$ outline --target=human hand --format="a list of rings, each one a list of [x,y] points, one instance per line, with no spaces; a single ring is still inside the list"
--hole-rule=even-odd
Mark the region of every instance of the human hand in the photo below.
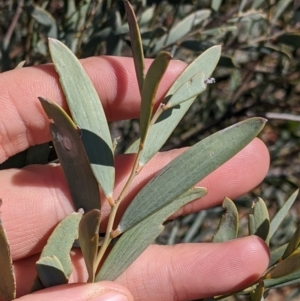
[[[268,249],[258,237],[253,236],[216,244],[183,244],[172,246],[151,245],[115,282],[104,282],[92,284],[70,284],[43,290],[20,298],[19,300],[93,300],[120,300],[115,298],[117,292],[131,300],[188,300],[229,293],[252,283],[264,272],[268,265]],[[17,295],[22,296],[27,294],[35,275],[34,264],[49,235],[57,223],[73,210],[65,180],[60,166],[55,164],[27,166],[21,170],[13,169],[0,171],[0,196],[3,200],[2,210],[2,219],[10,243],[17,283]],[[50,140],[47,118],[42,109],[37,97],[42,96],[55,101],[65,109],[67,107],[52,64],[9,71],[0,75],[0,162],[32,145],[43,143]],[[236,198],[253,188],[265,177],[269,164],[269,156],[266,147],[259,139],[254,139],[250,144],[234,157],[202,181],[201,186],[208,188],[208,194],[200,200],[185,206],[179,214],[185,214],[220,204],[224,197]],[[109,121],[133,118],[138,117],[139,103],[139,94],[132,60],[128,58],[102,57],[94,57],[82,61],[98,92]],[[173,150],[168,152],[159,154],[146,166],[135,180],[125,202],[130,200],[135,193],[158,171],[183,150]],[[129,173],[133,159],[133,155],[121,155],[116,157],[116,196],[120,190]],[[184,67],[183,63],[172,60],[158,92],[158,97],[162,97],[168,88]],[[85,282],[87,277],[83,260],[79,252],[75,251],[72,255],[74,271],[69,282]],[[105,203],[102,208],[102,215],[107,218],[109,206]],[[105,291],[109,296],[101,295]]]

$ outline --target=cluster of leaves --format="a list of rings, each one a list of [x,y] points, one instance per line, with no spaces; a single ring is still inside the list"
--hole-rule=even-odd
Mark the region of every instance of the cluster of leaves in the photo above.
[[[299,96],[299,73],[297,69],[299,62],[299,5],[290,1],[278,1],[274,3],[258,0],[237,3],[233,1],[193,1],[193,5],[187,1],[151,5],[150,1],[132,1],[137,13],[143,49],[146,56],[152,56],[163,61],[167,58],[166,54],[158,55],[164,48],[169,48],[173,57],[186,58],[191,61],[201,52],[216,44],[223,44],[223,54],[214,75],[217,79],[217,84],[212,88],[204,86],[201,96],[197,98],[194,106],[186,115],[165,149],[192,144],[218,129],[238,121],[241,117],[259,115],[274,119],[261,137],[270,145],[273,167],[263,187],[254,193],[268,199],[275,198],[279,208],[283,205],[285,196],[300,183],[296,176],[299,165],[293,163],[289,169],[281,158],[297,158],[299,135],[297,100]],[[55,38],[61,41],[79,57],[85,57],[96,54],[112,54],[117,55],[129,53],[130,40],[122,1],[38,1],[34,4],[30,1],[7,1],[8,5],[1,3],[4,12],[0,18],[1,24],[7,24],[7,20],[12,19],[10,26],[2,34],[1,55],[2,71],[10,69],[25,59],[28,64],[37,64],[49,61],[47,37]],[[17,160],[1,166],[4,168],[34,163],[46,163],[49,159],[49,149],[47,144],[30,150],[18,156]],[[94,141],[97,145],[112,150],[109,133],[103,140],[90,140],[96,132],[72,114],[75,124],[67,128],[72,134],[72,141],[79,140],[75,125],[81,125],[83,142]],[[139,133],[133,130],[137,121],[123,122],[121,130],[117,124],[111,125],[113,132],[121,132],[122,137],[117,147],[117,151],[124,151],[128,146],[123,141],[134,141]],[[95,167],[103,162],[90,151],[81,147],[77,150],[83,167],[89,158],[95,175]],[[57,138],[56,150],[61,146],[62,151],[70,147],[68,139],[61,139],[56,120],[51,127]],[[295,220],[284,224],[284,230],[277,230],[273,237],[273,245],[282,245],[278,240],[280,233],[294,232]],[[93,207],[93,203],[81,203],[81,192],[71,193],[77,208],[83,207],[86,212]],[[204,83],[203,79],[209,77],[214,67],[211,62],[211,70],[195,75],[194,80]],[[97,185],[89,181],[89,194],[95,196]],[[205,213],[201,213],[191,223],[199,229],[198,221],[202,221]],[[112,167],[113,156],[111,152],[105,152],[108,166]],[[141,125],[142,140],[148,136],[146,123]],[[142,68],[138,67],[137,72],[142,95]],[[289,258],[290,254],[283,258],[284,248],[274,262]],[[140,162],[144,164],[143,158],[152,155],[143,149]],[[150,112],[145,108],[142,118],[149,121]],[[84,173],[89,180],[92,176],[90,168],[86,167]],[[134,52],[134,59],[141,60],[141,53]],[[112,189],[108,189],[105,196],[110,200]],[[137,151],[139,142],[127,151]],[[56,267],[60,261],[53,259],[51,264]],[[49,102],[41,101],[50,111]],[[68,165],[68,156],[64,156],[63,162]],[[170,94],[179,89],[179,85],[175,86]],[[87,263],[87,267],[93,271],[94,266]],[[131,38],[133,50],[136,38]],[[279,283],[290,283],[279,278]],[[98,106],[94,112],[101,112]],[[54,54],[52,50],[52,58],[55,64]],[[81,220],[76,213],[76,221]],[[101,121],[106,118],[97,116]],[[179,106],[188,106],[185,102]],[[68,168],[64,168],[67,177]],[[60,7],[57,3],[64,3]],[[67,86],[71,83],[61,84]],[[81,155],[86,151],[87,155]]]
[[[32,291],[67,282],[71,272],[71,263],[69,253],[75,239],[79,236],[79,243],[85,260],[90,282],[105,280],[113,280],[129,266],[162,231],[164,221],[186,204],[205,195],[207,189],[193,186],[246,146],[260,131],[265,123],[263,118],[252,118],[216,133],[199,142],[165,166],[134,198],[123,215],[116,228],[113,227],[118,209],[133,179],[159,150],[198,94],[205,90],[209,78],[219,59],[221,50],[219,46],[211,47],[188,66],[171,86],[158,110],[153,114],[154,101],[157,89],[171,57],[168,52],[160,52],[145,75],[144,58],[139,30],[133,10],[128,1],[124,1],[127,13],[136,72],[141,96],[140,125],[140,138],[126,152],[136,154],[131,174],[117,199],[113,199],[113,192],[115,176],[113,146],[108,126],[100,100],[94,87],[77,58],[64,44],[54,39],[49,40],[50,53],[69,107],[73,120],[57,105],[52,101],[39,97],[42,106],[50,121],[50,129],[54,146],[66,177],[74,205],[78,212],[68,216],[59,224],[50,237],[36,264],[37,276]],[[100,195],[99,186],[105,196],[105,200],[111,207],[105,235],[102,245],[98,248],[99,228],[101,220]],[[111,241],[116,238],[118,239],[101,266],[100,265]],[[11,277],[2,280],[4,289]],[[10,266],[4,276],[12,271]],[[7,257],[7,262],[11,264],[11,259]]]

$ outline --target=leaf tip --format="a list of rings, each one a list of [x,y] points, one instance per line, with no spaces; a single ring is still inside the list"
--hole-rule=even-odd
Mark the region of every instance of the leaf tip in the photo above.
[[[47,99],[39,96],[38,98],[41,103],[49,102]]]
[[[49,45],[54,44],[57,40],[53,38],[49,37],[48,38],[48,43]]]

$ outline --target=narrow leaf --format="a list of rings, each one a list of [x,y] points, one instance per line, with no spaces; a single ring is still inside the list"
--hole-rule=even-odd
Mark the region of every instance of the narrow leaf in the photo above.
[[[44,247],[37,263],[42,263],[37,269],[37,273],[41,272],[42,281],[39,274],[37,275],[31,288],[31,292],[37,291],[41,289],[45,288],[43,280],[46,284],[56,280],[51,280],[52,276],[47,280],[46,274],[48,273],[47,268],[49,264],[44,264],[46,260],[47,263],[50,259],[43,260],[44,257],[53,259],[49,267],[51,275],[55,278],[60,279],[59,281],[63,281],[60,284],[66,283],[64,279],[68,279],[71,274],[72,270],[72,266],[71,259],[69,254],[71,250],[74,241],[78,236],[78,230],[79,224],[82,214],[74,212],[63,219],[56,227],[48,239],[47,243]],[[63,272],[65,276],[63,277],[60,272]],[[62,268],[59,268],[61,264]]]
[[[74,212],[63,219],[56,227],[48,239],[47,243],[43,249],[39,258],[56,256],[62,266],[64,271],[67,279],[71,275],[72,269],[71,259],[69,254],[72,247],[74,241],[78,236],[78,228],[79,224],[82,214]]]
[[[122,235],[108,256],[96,277],[96,281],[107,280],[114,280],[150,245],[161,232],[163,229],[162,223],[170,216],[176,212],[182,207],[188,203],[205,195],[207,190],[204,188],[192,188],[163,208],[147,218]]]
[[[79,225],[79,240],[81,249],[85,262],[89,277],[87,282],[94,282],[95,274],[96,270],[95,261],[98,249],[99,231],[100,222],[101,218],[101,214],[100,210],[95,209],[86,213],[82,218]]]
[[[139,149],[140,139],[138,139],[135,141],[126,149],[125,154],[137,153]]]
[[[124,4],[126,11],[128,21],[130,37],[132,52],[135,68],[138,83],[140,92],[142,94],[143,85],[144,81],[144,58],[142,42],[138,24],[136,18],[134,11],[129,1],[125,0]]]
[[[101,102],[93,85],[82,66],[76,57],[67,47],[57,40],[53,39],[49,39],[49,47],[54,66],[59,75],[60,82],[67,100],[70,111],[75,122],[80,127],[82,134],[82,140],[94,173],[98,182],[107,198],[111,198],[114,185],[114,163],[112,143],[108,126]]]
[[[269,234],[270,238],[271,238],[279,226],[286,216],[291,207],[296,199],[297,196],[299,192],[299,189],[297,189],[288,199],[285,203],[276,214],[273,218],[270,224],[270,230]]]
[[[242,0],[240,4],[238,12],[241,13],[242,13],[247,5],[247,0]]]
[[[158,151],[169,137],[177,125],[196,98],[186,93],[184,98],[186,101],[182,102],[179,106],[163,112],[155,123],[149,130],[139,162],[139,166],[144,166]],[[218,62],[221,52],[221,46],[213,46],[203,53],[196,59],[186,67],[186,68],[175,81],[167,93],[165,99],[170,99],[171,96],[175,94],[178,89],[192,78],[196,73],[202,72],[205,78],[210,77]]]
[[[64,19],[63,23],[64,27],[63,29],[64,33],[64,42],[74,53],[79,52],[80,45],[79,44],[83,32],[80,32],[88,20],[88,14],[90,7],[90,1],[81,2],[78,6],[74,0],[66,0],[64,6],[65,10],[63,15]],[[84,58],[84,51],[82,51],[82,55]]]
[[[38,23],[42,25],[46,28],[48,37],[55,38],[57,38],[57,25],[55,20],[53,16],[48,12],[42,8],[36,5],[28,5],[24,7]]]
[[[295,251],[295,252],[285,259],[277,264],[274,269],[271,270],[265,277],[266,279],[273,278],[280,278],[300,270],[300,253],[299,251]]]
[[[219,9],[222,3],[222,0],[212,0],[211,5],[212,10],[216,11],[216,13]]]
[[[256,235],[262,238],[268,245],[269,239],[269,232],[270,224],[268,211],[264,202],[260,197],[257,202],[254,203],[253,214],[249,216],[250,220],[249,221],[250,234],[252,235]]]
[[[273,288],[285,286],[293,284],[298,283],[300,282],[300,269],[296,270],[298,271],[289,274],[282,277],[276,278],[264,279],[264,283],[266,288]]]
[[[276,263],[278,261],[279,261],[284,253],[285,250],[287,246],[287,244],[285,244],[275,249],[270,252],[270,258],[269,267],[270,267]]]
[[[169,97],[175,93],[184,83],[188,81],[196,74],[200,72],[204,74],[205,78],[209,78],[214,70],[220,58],[221,54],[221,48],[220,44],[215,46],[211,47],[205,51],[189,64],[179,76],[170,88],[165,97]],[[189,94],[188,98],[192,97]]]
[[[141,28],[149,24],[153,18],[155,11],[155,6],[153,5],[149,7],[144,7],[140,15],[139,16],[138,23]]]
[[[233,239],[237,238],[238,232],[238,226],[239,222],[238,217],[238,212],[236,207],[232,200],[228,199],[230,198],[225,198],[223,202],[223,208],[225,208],[227,212],[223,215],[221,219],[217,230],[213,237],[212,242],[224,242]]]
[[[63,109],[53,102],[42,98],[39,98],[44,110],[49,118],[55,122],[50,124],[50,129],[54,146],[64,172],[76,211],[83,207],[85,213],[95,208],[100,209],[100,193],[98,184],[93,173],[82,142],[80,138],[80,134],[76,126]]]
[[[209,17],[211,13],[211,11],[207,9],[203,9],[194,12],[189,15],[180,21],[174,26],[172,28],[168,33],[161,38],[156,41],[155,42],[154,48],[152,52],[154,54],[161,50],[161,49],[169,46],[175,43],[184,37],[188,35],[191,30],[196,26],[200,24],[201,22]]]
[[[140,127],[141,145],[145,140],[149,126],[151,117],[152,115],[154,102],[158,86],[166,70],[168,65],[171,58],[170,54],[166,52],[161,52],[155,59],[152,63],[146,75],[142,91],[141,109],[140,118]]]
[[[272,20],[272,23],[275,23],[282,14],[286,9],[291,2],[294,2],[291,0],[279,0],[281,1],[277,1],[275,8],[275,12],[274,16]]]
[[[161,224],[150,223],[150,217],[149,220],[145,220],[125,233],[121,236],[116,244],[110,252],[99,272],[96,276],[95,281],[105,281],[114,280],[134,262],[140,255],[158,236],[162,232],[164,228]],[[149,227],[147,231],[145,231],[145,226]]]
[[[118,227],[119,232],[123,232],[129,229],[147,217],[158,211],[205,177],[232,157],[242,149],[260,132],[266,121],[261,118],[251,118],[247,120],[236,124],[218,132],[202,140],[184,152],[168,164],[150,181],[145,186],[137,195],[128,207],[123,216]]]
[[[190,98],[194,98],[204,91],[206,88],[205,80],[205,76],[204,73],[200,72],[198,73],[197,73],[193,76],[186,82],[178,88],[174,94],[170,97],[169,101],[165,104],[165,108],[171,108],[181,104],[182,102],[187,101],[186,95],[189,95]]]
[[[9,245],[1,219],[0,220],[0,271],[1,269],[0,276],[0,299],[4,301],[10,301],[16,298],[16,286],[15,277],[13,269],[12,259],[10,251]],[[2,201],[0,198],[0,207],[2,203]]]
[[[64,270],[60,262],[56,256],[46,256],[39,259],[36,263],[36,269],[40,280],[45,288],[49,287],[68,283],[68,279],[64,273]]]
[[[296,230],[289,242],[282,257],[282,259],[284,259],[288,257],[299,247],[300,241],[300,225],[299,225]]]

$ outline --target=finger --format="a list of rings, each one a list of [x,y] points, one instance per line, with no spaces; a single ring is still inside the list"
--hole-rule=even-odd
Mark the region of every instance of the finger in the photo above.
[[[144,301],[153,300],[159,301],[178,300],[191,300],[235,292],[252,284],[261,276],[268,266],[269,258],[268,247],[257,237],[252,236],[221,243],[211,244],[209,243],[181,244],[173,246],[166,246],[152,245],[122,274],[115,281],[129,289],[133,295],[134,300]],[[34,271],[34,261],[30,259],[25,259],[15,263],[15,267],[17,282],[21,288],[18,291],[25,294],[28,290],[28,285],[23,280],[26,272],[26,277],[33,279]],[[71,281],[79,282],[86,281],[87,276],[81,256],[77,254],[77,256],[73,256],[73,262],[75,269]],[[33,264],[28,263],[31,260]]]
[[[247,287],[255,282],[263,273],[267,269],[269,261],[269,254],[268,249],[264,243],[257,237],[252,236],[224,243],[212,244],[184,244],[172,246],[161,246],[155,245],[145,251],[117,280],[117,282],[127,287],[132,293],[136,300],[155,300],[159,301],[178,300],[192,300],[231,293]]]
[[[15,260],[37,253],[41,250],[54,227],[60,220],[73,211],[68,190],[61,168],[57,165],[33,165],[20,170],[6,170],[0,172],[0,194],[3,200],[3,204],[1,209],[3,222],[11,247],[12,255]],[[269,159],[268,152],[265,146],[259,139],[256,139],[230,160],[198,184],[207,188],[209,192],[205,197],[186,206],[181,213],[188,213],[219,204],[226,195],[233,199],[247,192],[260,183],[268,170]],[[175,150],[156,155],[145,167],[132,184],[132,189],[129,193],[129,197],[123,201],[128,203],[133,198],[134,194],[166,164],[179,154],[183,150]],[[134,156],[118,156],[116,160],[117,175],[115,197],[119,194],[121,188],[128,176]],[[104,221],[108,214],[109,205],[104,204],[102,210]]]
[[[15,299],[19,301],[57,301],[55,300],[64,301],[70,301],[68,300],[77,301],[133,301],[133,297],[127,289],[116,283],[110,282],[97,282],[99,283],[75,284],[71,284],[58,286],[46,289]]]
[[[1,139],[0,152],[0,162],[5,161],[9,157],[27,148],[32,145],[40,144],[50,140],[50,136],[48,126],[48,121],[45,114],[42,109],[37,97],[41,96],[54,101],[66,109],[66,103],[60,88],[57,75],[52,65],[43,65],[9,71],[0,75],[0,135]],[[111,57],[94,57],[81,61],[84,67],[92,81],[99,95],[108,120],[116,120],[136,118],[139,111],[140,99],[138,87],[134,69],[133,60],[129,58]],[[179,61],[171,61],[166,73],[163,78],[157,94],[157,99],[161,99],[172,83],[184,68],[185,64]],[[146,60],[146,69],[150,66],[151,60]]]

